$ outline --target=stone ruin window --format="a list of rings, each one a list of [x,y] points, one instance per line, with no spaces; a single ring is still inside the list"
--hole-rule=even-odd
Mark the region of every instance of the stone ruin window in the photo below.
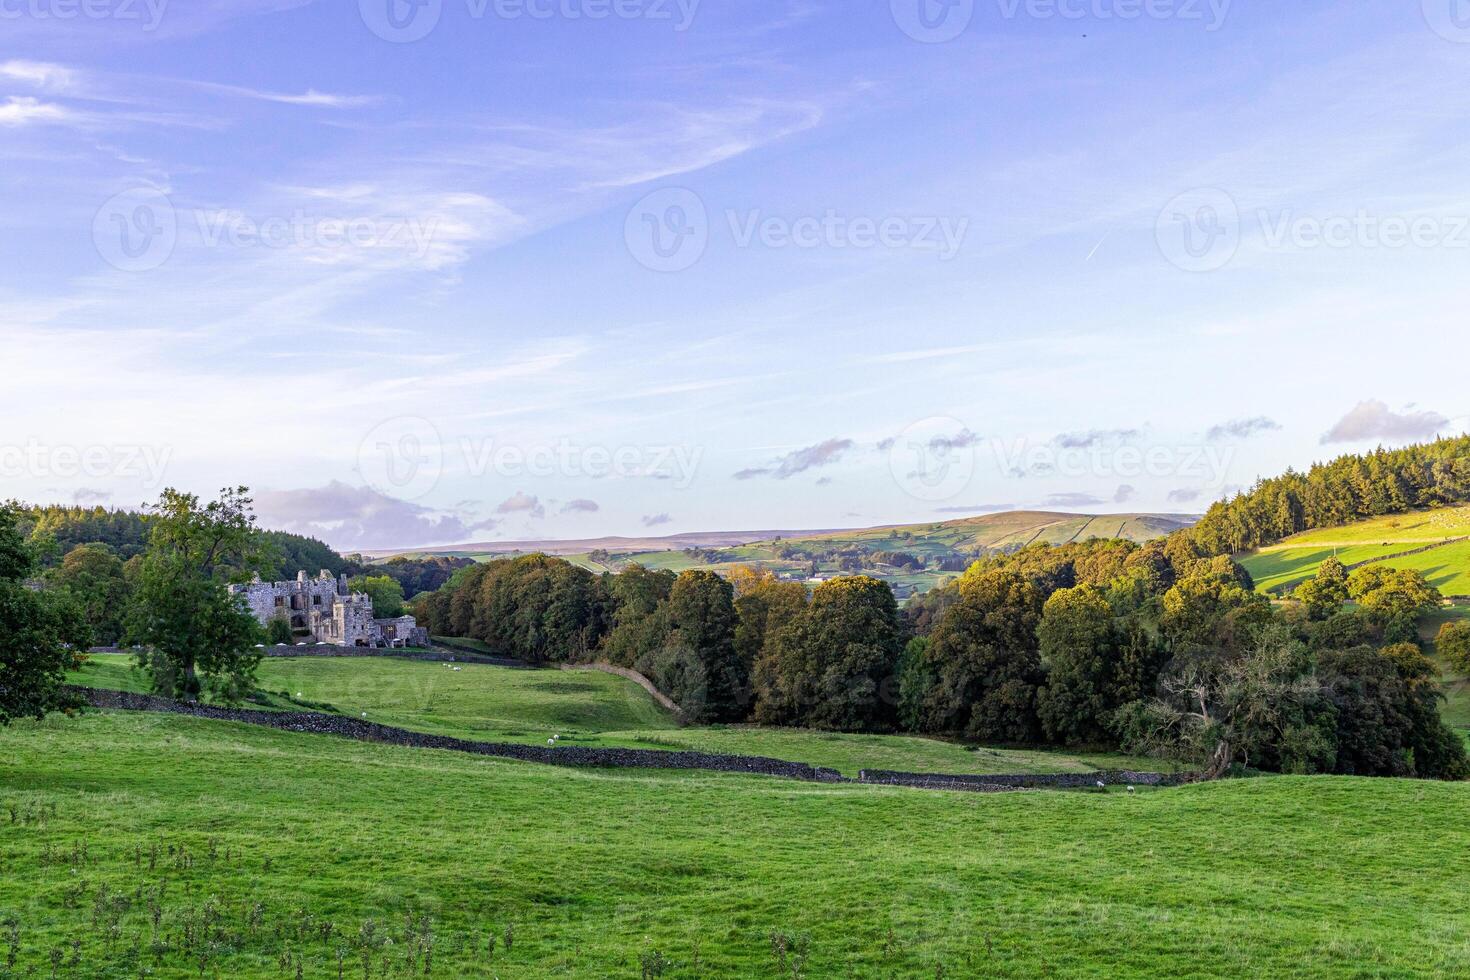
[[[284,597],[280,596],[276,596],[274,600],[274,604],[276,608],[283,608],[285,604]]]
[[[318,606],[322,605],[322,599],[320,595],[314,595],[313,598],[313,605]]]

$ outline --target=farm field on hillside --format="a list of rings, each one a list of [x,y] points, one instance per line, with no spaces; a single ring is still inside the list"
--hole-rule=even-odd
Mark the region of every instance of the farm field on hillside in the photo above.
[[[1251,574],[1259,590],[1274,591],[1284,588],[1288,590],[1314,576],[1321,563],[1334,556],[1346,565],[1382,558],[1408,550],[1409,545],[1357,545],[1349,547],[1278,547],[1262,550],[1242,558],[1241,562]]]
[[[575,771],[160,715],[94,714],[15,726],[0,764],[0,840],[6,884],[0,903],[19,935],[17,970],[50,976],[51,949],[80,976],[283,976],[328,977],[363,976],[364,953],[372,977],[424,975],[423,950],[433,947],[431,976],[568,977],[638,976],[651,963],[669,977],[791,977],[794,958],[806,977],[1292,976],[1434,976],[1467,974],[1463,897],[1470,884],[1470,786],[1381,780],[1273,778],[1220,783],[1133,796],[1054,793],[980,795],[796,783],[749,776]]]
[[[540,743],[555,733],[566,745],[668,749],[765,756],[833,768],[854,776],[862,768],[923,772],[987,774],[1085,772],[1101,768],[1172,769],[1166,761],[1118,755],[976,748],[939,740],[908,736],[851,735],[738,726],[680,728],[641,688],[625,679],[593,671],[521,670],[466,664],[457,673],[441,664],[383,658],[270,658],[263,662],[259,673],[262,690],[284,693],[307,704],[328,704],[347,715],[404,728],[466,739]],[[142,678],[130,668],[128,657],[100,654],[74,679],[90,686],[142,691]],[[275,698],[271,706],[300,711],[283,698]]]
[[[1314,575],[1322,561],[1334,556],[1347,565],[1398,555],[1439,542],[1454,542],[1421,554],[1388,559],[1386,566],[1421,570],[1445,595],[1470,595],[1470,541],[1460,542],[1455,539],[1470,537],[1470,506],[1372,518],[1343,527],[1322,529],[1293,536],[1280,543],[1239,557],[1262,591],[1287,591]]]

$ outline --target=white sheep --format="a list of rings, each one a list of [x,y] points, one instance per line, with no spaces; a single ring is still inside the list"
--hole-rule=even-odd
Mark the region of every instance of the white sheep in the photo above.
[[[554,746],[556,742],[555,737],[547,740],[548,746]]]
[[[1100,790],[1106,791],[1106,784],[1100,780],[1096,782],[1096,787]]]
[[[1127,791],[1130,795],[1135,793],[1135,787],[1131,785],[1127,787]]]

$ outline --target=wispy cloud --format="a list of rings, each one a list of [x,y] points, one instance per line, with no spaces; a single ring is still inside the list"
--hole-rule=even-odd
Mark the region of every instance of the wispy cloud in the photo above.
[[[46,62],[19,60],[10,60],[0,63],[0,78],[26,84],[34,88],[50,92],[62,93],[70,91],[76,87],[79,76],[77,71],[64,65]]]
[[[60,105],[41,101],[36,98],[12,96],[4,103],[0,105],[0,126],[17,127],[36,124],[73,122],[77,117],[72,111]]]
[[[1272,419],[1264,416],[1237,419],[1213,426],[1207,431],[1206,438],[1212,441],[1218,441],[1226,439],[1247,439],[1260,434],[1281,430],[1281,425]]]
[[[370,106],[383,102],[382,98],[377,96],[345,95],[321,92],[311,88],[303,93],[287,93],[219,83],[191,81],[183,83],[200,90],[235,97],[284,105],[338,109]]]
[[[853,439],[833,438],[809,447],[794,451],[773,461],[770,465],[741,470],[734,475],[737,480],[746,480],[758,477],[769,477],[779,480],[785,480],[812,469],[831,465],[840,461],[845,453],[854,447]]]

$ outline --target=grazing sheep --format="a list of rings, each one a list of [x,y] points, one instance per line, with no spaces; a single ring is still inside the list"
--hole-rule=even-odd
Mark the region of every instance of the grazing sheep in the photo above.
[[[1106,784],[1100,780],[1096,782],[1096,787],[1101,791],[1106,791]]]
[[[547,740],[548,746],[554,746],[556,742],[555,737]]]
[[[1127,791],[1130,795],[1135,793],[1135,787],[1131,785],[1127,787]]]

